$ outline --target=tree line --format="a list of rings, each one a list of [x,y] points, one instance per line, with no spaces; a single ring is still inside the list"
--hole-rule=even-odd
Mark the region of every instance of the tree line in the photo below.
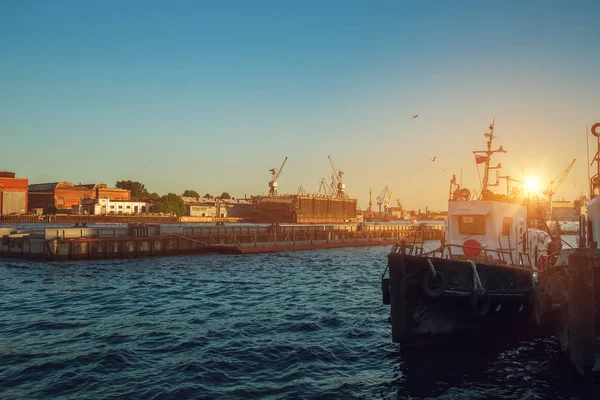
[[[200,194],[195,190],[187,189],[180,195],[171,192],[161,196],[157,192],[150,193],[142,182],[128,180],[126,181],[117,181],[115,188],[125,189],[130,191],[132,200],[147,201],[151,201],[156,203],[150,211],[181,216],[185,215],[186,211],[185,204],[181,197],[192,197],[197,199],[201,198]],[[229,193],[224,192],[216,199],[232,199]],[[211,194],[206,193],[202,198],[209,199],[214,198]]]

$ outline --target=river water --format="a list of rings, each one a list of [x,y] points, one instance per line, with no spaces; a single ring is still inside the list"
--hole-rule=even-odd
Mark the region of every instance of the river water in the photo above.
[[[558,399],[584,398],[585,394],[574,386],[554,338],[509,339],[483,344],[473,342],[442,347],[403,350],[391,342],[391,328],[386,320],[390,307],[381,305],[380,280],[389,246],[380,247],[305,251],[243,256],[219,255],[186,256],[155,259],[52,263],[29,262],[0,259],[0,399],[60,398],[65,399],[96,398],[313,398]]]

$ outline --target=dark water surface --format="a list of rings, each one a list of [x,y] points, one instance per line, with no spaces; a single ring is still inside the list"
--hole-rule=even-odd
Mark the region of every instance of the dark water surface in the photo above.
[[[391,343],[391,329],[386,320],[390,309],[381,304],[380,278],[390,246],[372,248],[340,249],[243,256],[211,255],[123,261],[46,263],[0,260],[0,398],[183,398],[338,398],[537,399],[584,398],[574,392],[553,338],[501,342],[489,347],[473,343],[399,352],[399,347]]]

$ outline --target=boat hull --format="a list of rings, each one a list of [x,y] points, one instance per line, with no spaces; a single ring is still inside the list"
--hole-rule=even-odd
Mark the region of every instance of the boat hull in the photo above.
[[[585,248],[562,250],[556,263],[542,274],[537,288],[538,308],[538,323],[556,334],[562,350],[570,360],[574,368],[583,376],[600,382],[600,250]]]
[[[466,330],[507,328],[512,331],[521,329],[526,332],[531,325],[533,306],[533,287],[532,270],[524,268],[462,261],[441,258],[410,255],[393,252],[388,257],[392,336],[394,342],[405,344],[420,343],[437,340],[444,337],[451,337]]]

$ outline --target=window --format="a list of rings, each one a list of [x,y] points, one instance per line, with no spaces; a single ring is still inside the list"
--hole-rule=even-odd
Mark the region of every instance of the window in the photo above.
[[[131,209],[131,206],[129,205],[126,206],[127,209]]]
[[[111,204],[110,209],[114,209],[115,207],[116,206],[112,205]]]
[[[485,235],[486,233],[485,215],[464,215],[459,217],[459,233],[462,235]]]
[[[121,205],[119,205],[118,208],[121,209],[124,207]]]

